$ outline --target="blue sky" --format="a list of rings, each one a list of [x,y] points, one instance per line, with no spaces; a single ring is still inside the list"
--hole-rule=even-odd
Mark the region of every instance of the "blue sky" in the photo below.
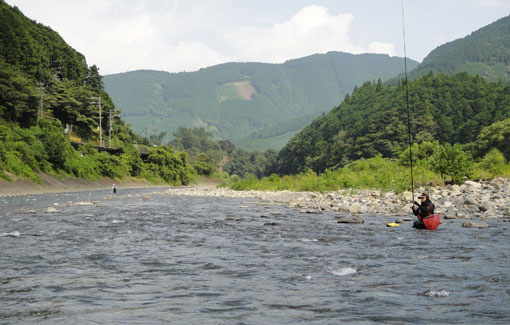
[[[74,48],[86,56],[88,65],[96,64],[103,75],[141,69],[151,69],[173,72],[190,71],[225,62],[246,61],[280,63],[286,60],[329,51],[341,51],[353,53],[386,53],[393,56],[403,56],[402,21],[402,0],[256,0],[44,0],[6,0],[11,5],[16,5],[26,16],[54,29]],[[510,0],[404,0],[407,56],[420,61],[437,46],[467,35],[476,30],[510,14]]]

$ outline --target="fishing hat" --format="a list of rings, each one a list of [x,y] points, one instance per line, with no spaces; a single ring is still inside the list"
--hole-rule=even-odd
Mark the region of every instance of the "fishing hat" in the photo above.
[[[429,194],[424,192],[425,193],[423,193],[419,196],[417,197],[420,198],[427,198],[428,199],[429,198]]]

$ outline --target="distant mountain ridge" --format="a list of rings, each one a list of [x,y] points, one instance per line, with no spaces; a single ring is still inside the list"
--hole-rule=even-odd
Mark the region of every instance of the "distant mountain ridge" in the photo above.
[[[122,109],[123,119],[130,123],[136,132],[144,131],[151,135],[166,132],[171,136],[179,126],[188,127],[203,127],[217,136],[228,140],[247,149],[281,149],[291,137],[316,118],[339,104],[347,94],[351,93],[356,85],[360,85],[367,80],[390,79],[403,71],[403,58],[379,54],[364,54],[356,55],[339,52],[329,52],[288,61],[282,64],[250,63],[225,63],[193,72],[171,73],[156,71],[142,70],[104,76],[105,88],[117,106]],[[419,64],[415,61],[408,60],[409,68],[413,69]]]
[[[463,38],[452,41],[442,45],[433,50],[423,61],[410,75],[412,80],[431,71],[435,73],[439,73],[454,74],[460,72],[467,72],[473,75],[477,74],[491,81],[501,80],[505,82],[510,82],[510,15],[496,21],[478,30]]]

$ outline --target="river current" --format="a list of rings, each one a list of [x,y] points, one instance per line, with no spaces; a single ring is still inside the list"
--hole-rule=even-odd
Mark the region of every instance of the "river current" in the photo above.
[[[389,228],[385,224],[396,219],[380,216],[364,216],[366,223],[358,225],[336,224],[336,213],[308,214],[281,206],[269,206],[254,199],[172,196],[153,189],[119,191],[114,197],[107,191],[31,196],[0,199],[0,323],[71,324],[75,323],[176,324],[329,324],[349,323],[428,324],[434,323],[510,324],[510,224],[497,219],[485,221],[491,226],[485,229],[461,228],[462,220],[445,220],[437,231],[415,230],[408,221],[399,227]],[[48,213],[48,206],[58,211]],[[265,212],[270,218],[260,218]]]

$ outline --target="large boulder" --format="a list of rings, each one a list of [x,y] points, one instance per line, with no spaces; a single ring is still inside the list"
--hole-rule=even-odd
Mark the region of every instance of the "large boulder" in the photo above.
[[[356,224],[360,224],[364,223],[364,219],[362,217],[358,216],[340,216],[338,219],[338,223],[343,223]]]
[[[467,181],[460,187],[465,190],[472,191],[478,190],[482,188],[482,184],[474,181]]]
[[[468,221],[464,221],[462,224],[462,227],[467,228],[486,228],[490,226],[487,223],[481,222]]]

